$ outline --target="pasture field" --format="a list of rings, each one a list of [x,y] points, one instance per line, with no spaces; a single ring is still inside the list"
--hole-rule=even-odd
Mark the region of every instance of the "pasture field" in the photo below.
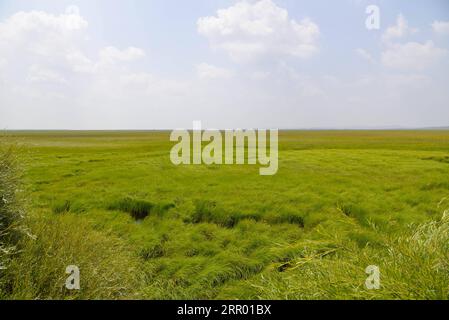
[[[259,176],[259,165],[172,165],[169,157],[171,146],[168,131],[22,131],[7,132],[1,144],[15,143],[23,172],[21,192],[24,197],[26,234],[18,245],[20,249],[4,273],[0,298],[49,299],[53,298],[200,299],[449,299],[449,213],[443,214],[449,207],[449,130],[399,131],[279,131],[279,170],[275,176]],[[69,291],[64,288],[66,265],[79,265],[81,274],[81,290]],[[365,267],[376,264],[380,271],[380,288],[370,290],[365,287]]]

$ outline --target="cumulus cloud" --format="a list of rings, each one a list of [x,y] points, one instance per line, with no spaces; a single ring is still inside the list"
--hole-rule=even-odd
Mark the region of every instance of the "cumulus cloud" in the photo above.
[[[19,12],[6,19],[5,23],[0,23],[0,51],[4,54],[15,54],[20,50],[26,50],[27,53],[43,57],[64,57],[65,54],[73,50],[76,45],[81,40],[88,25],[87,21],[83,18],[72,8],[65,13],[58,15],[51,14],[41,11]]]
[[[229,8],[217,10],[216,16],[201,17],[197,22],[198,32],[209,40],[211,47],[225,51],[235,61],[244,62],[261,57],[270,55],[279,56],[292,56],[300,58],[307,58],[318,52],[318,40],[320,33],[319,26],[307,17],[298,22],[289,17],[287,10],[279,7],[270,0],[262,0],[254,3],[245,1],[238,2]]]
[[[7,62],[8,61],[4,58],[0,57],[0,70],[4,67],[6,66]]]
[[[262,80],[266,79],[270,76],[270,72],[266,71],[253,71],[249,76],[250,79],[255,80]]]
[[[369,53],[365,50],[361,48],[357,48],[359,49],[356,49],[356,52],[359,56],[368,61],[371,63],[375,63],[375,61],[373,57],[372,57],[370,53]]]
[[[62,14],[52,14],[41,11],[18,12],[0,23],[0,58],[10,62],[10,66],[14,68],[13,72],[17,73],[28,67],[28,80],[36,81],[38,79],[63,78],[65,77],[55,75],[68,70],[77,71],[84,71],[91,70],[94,64],[83,52],[87,36],[88,22],[80,15],[77,7],[71,6]]]
[[[399,14],[396,20],[396,24],[387,28],[382,37],[383,41],[387,42],[398,39],[417,32],[417,28],[411,28],[408,23],[408,22],[402,14]]]
[[[401,13],[397,18],[396,25],[388,27],[382,37],[384,44],[384,48],[381,54],[381,63],[386,67],[396,69],[403,71],[410,71],[423,70],[438,62],[441,58],[447,54],[447,50],[437,47],[433,41],[429,40],[423,43],[411,41],[407,42],[399,42],[400,39],[417,32],[417,29],[409,27],[408,23],[404,16]]]
[[[202,79],[228,79],[232,77],[234,73],[230,70],[205,63],[200,63],[202,64],[197,65],[197,72],[198,76]]]
[[[393,70],[378,70],[373,74],[353,75],[352,68],[345,76],[319,75],[323,68],[312,71],[307,68],[300,68],[291,57],[307,58],[318,51],[319,27],[310,20],[295,21],[286,10],[278,7],[271,0],[241,2],[198,21],[198,32],[209,40],[212,47],[221,50],[239,62],[262,58],[273,59],[275,63],[242,64],[233,66],[233,70],[226,69],[219,61],[216,65],[201,63],[195,66],[196,74],[186,75],[181,72],[168,78],[146,71],[147,62],[145,50],[126,44],[111,43],[104,48],[89,31],[89,25],[76,7],[70,7],[60,15],[39,11],[20,12],[0,22],[0,128],[62,128],[93,129],[189,127],[193,119],[203,119],[209,127],[316,127],[352,124],[372,124],[377,121],[388,123],[394,120],[403,123],[405,114],[407,123],[427,121],[432,124],[448,117],[448,95],[445,82],[444,68],[434,69],[424,76],[415,71],[401,72],[427,67],[447,53],[432,42],[421,43],[403,41],[409,31],[389,32],[389,41],[382,41],[380,58],[383,65],[400,70],[396,75]],[[357,49],[357,53],[366,60],[379,60],[379,52]],[[430,101],[434,112],[423,111]],[[341,60],[326,60],[326,66]],[[402,21],[395,27],[404,30]]]
[[[146,56],[144,50],[132,46],[121,48],[110,46],[99,48],[91,45],[88,30],[88,22],[82,17],[78,8],[71,5],[62,15],[39,11],[19,12],[4,20],[0,25],[0,104],[0,126],[8,125],[33,128],[51,127],[73,127],[73,123],[91,123],[93,127],[101,128],[109,120],[109,127],[122,127],[132,122],[130,110],[142,108],[147,101],[182,95],[186,90],[185,83],[157,78],[142,70],[136,71],[133,62]],[[97,122],[103,117],[102,123]]]
[[[78,73],[94,73],[96,69],[96,63],[85,55],[84,53],[78,50],[74,50],[74,51],[67,53],[65,57],[68,65],[73,72]]]
[[[395,90],[401,87],[403,87],[414,90],[423,88],[423,86],[429,86],[432,82],[431,77],[425,75],[415,74],[390,74],[380,77],[387,87],[393,87]]]
[[[391,44],[381,55],[381,61],[384,66],[404,70],[421,70],[430,66],[447,54],[447,50],[435,46],[434,42],[429,40],[423,44],[415,42],[410,42],[403,44]]]
[[[85,51],[86,42],[88,37],[87,32],[88,23],[80,14],[79,9],[75,6],[69,6],[64,13],[57,15],[41,11],[19,12],[13,15],[0,24],[0,60],[20,61],[22,65],[32,64],[34,69],[29,72],[34,73],[46,73],[47,78],[56,72],[50,68],[65,69],[77,72],[93,73],[101,66],[124,62],[129,62],[144,57],[145,53],[141,48],[129,47],[121,50],[113,46],[109,46],[99,50],[98,57],[89,58]]]
[[[42,83],[61,83],[63,84],[67,82],[62,75],[54,71],[38,65],[32,65],[29,69],[27,80],[31,82]]]
[[[434,21],[432,24],[432,28],[435,33],[443,35],[449,35],[449,21]]]
[[[145,56],[145,52],[142,49],[133,47],[129,47],[123,50],[120,50],[113,46],[109,46],[102,49],[99,54],[100,58],[103,62],[112,63],[119,61],[131,61],[136,60]]]

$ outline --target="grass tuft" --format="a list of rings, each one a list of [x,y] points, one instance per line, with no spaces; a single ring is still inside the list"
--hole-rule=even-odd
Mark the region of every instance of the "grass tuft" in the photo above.
[[[109,210],[116,210],[129,213],[135,220],[142,220],[146,218],[151,212],[160,216],[170,209],[174,207],[175,205],[171,203],[156,204],[143,200],[135,199],[130,197],[126,197],[109,205],[107,208]]]
[[[71,208],[71,201],[67,200],[64,201],[60,202],[59,202],[53,205],[52,210],[53,213],[58,214],[70,212]]]

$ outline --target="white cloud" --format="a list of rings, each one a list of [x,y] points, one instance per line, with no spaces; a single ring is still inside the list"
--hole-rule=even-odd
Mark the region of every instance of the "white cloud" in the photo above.
[[[449,35],[449,21],[434,21],[432,24],[432,28],[435,33],[443,35]]]
[[[369,54],[366,50],[359,48],[355,50],[357,51],[356,52],[359,56],[368,61],[371,63],[375,63],[375,61],[373,57],[372,57],[370,53]]]
[[[92,73],[94,72],[96,68],[96,64],[83,53],[80,51],[76,50],[66,54],[66,60],[72,71],[78,73]]]
[[[250,79],[255,80],[263,80],[267,79],[270,75],[270,72],[266,71],[253,71],[249,76]]]
[[[422,44],[415,42],[410,42],[403,44],[392,44],[382,53],[381,58],[382,64],[387,67],[404,70],[421,70],[430,66],[447,54],[447,50],[436,47],[432,41],[427,41],[426,43]]]
[[[40,83],[61,83],[63,84],[67,82],[62,75],[61,75],[55,71],[52,70],[38,65],[32,65],[29,70],[27,80],[31,82]]]
[[[305,97],[312,97],[323,96],[326,94],[325,93],[320,86],[312,84],[303,84],[298,88],[300,94]]]
[[[8,61],[4,58],[0,57],[0,69],[1,69],[6,66],[7,62]]]
[[[60,15],[37,11],[18,13],[0,22],[0,128],[63,128],[92,129],[189,127],[193,119],[202,119],[208,127],[318,127],[350,124],[401,123],[435,123],[447,118],[448,112],[445,68],[434,69],[424,76],[416,72],[399,72],[391,76],[391,70],[381,70],[358,77],[348,64],[349,72],[338,77],[320,74],[325,69],[311,70],[299,67],[290,59],[281,59],[287,56],[307,57],[318,49],[319,28],[314,24],[309,30],[305,22],[295,23],[285,10],[276,6],[270,1],[254,2],[240,2],[232,7],[240,10],[234,11],[229,8],[214,17],[204,18],[201,33],[209,39],[212,46],[227,53],[239,61],[262,57],[275,59],[274,63],[233,66],[235,71],[222,68],[225,64],[218,62],[216,66],[203,63],[196,66],[197,74],[186,75],[182,72],[173,75],[168,79],[146,72],[145,51],[125,43],[112,43],[104,49],[88,30],[88,24],[75,6]],[[421,68],[446,53],[431,42],[394,44],[399,41],[382,42],[384,65],[404,70]],[[377,58],[377,54],[360,49],[357,53],[366,59]],[[323,56],[326,65],[338,60]],[[206,80],[213,79],[233,79],[225,82]],[[299,52],[308,46],[315,49]],[[325,72],[334,73],[332,67]],[[162,64],[158,70],[165,70]]]
[[[139,59],[145,56],[145,52],[141,49],[133,47],[129,47],[123,50],[120,50],[112,46],[104,48],[100,51],[99,55],[102,62],[107,63],[123,62],[123,61],[127,62]]]
[[[232,77],[233,76],[233,72],[227,69],[218,67],[206,63],[202,63],[198,65],[197,66],[197,72],[198,76],[202,79],[228,79]]]
[[[87,37],[88,22],[80,15],[78,7],[72,6],[66,9],[65,13],[56,15],[41,11],[19,12],[6,19],[0,26],[0,60],[8,60],[12,73],[28,72],[27,80],[35,82],[39,79],[53,82],[67,78],[58,73],[71,70],[76,72],[85,71],[93,71],[93,63],[83,52]]]
[[[429,76],[422,75],[418,74],[389,74],[381,78],[385,85],[397,89],[397,87],[405,87],[411,89],[420,89],[424,86],[431,84],[432,80]]]
[[[401,14],[399,14],[396,21],[396,25],[388,27],[382,37],[383,41],[388,42],[397,39],[402,38],[406,36],[417,32],[417,30],[418,29],[409,27],[408,23],[404,16]]]
[[[131,63],[146,56],[144,50],[132,46],[121,49],[114,46],[99,48],[92,43],[88,31],[88,22],[81,16],[77,7],[71,6],[63,14],[54,14],[41,11],[19,12],[0,23],[0,108],[0,127],[10,126],[36,128],[111,127],[121,128],[132,125],[133,121],[138,122],[144,127],[150,117],[140,117],[136,119],[136,109],[148,115],[150,111],[149,106],[157,100],[161,106],[164,99],[174,99],[187,91],[184,83],[180,81],[171,81],[152,76],[139,68],[139,74],[135,70],[138,66]]]
[[[317,41],[320,34],[318,25],[306,18],[299,22],[289,18],[287,10],[279,7],[270,0],[262,0],[254,3],[242,1],[226,9],[219,9],[216,16],[201,17],[197,22],[198,32],[207,38],[213,48],[223,50],[235,61],[243,62],[264,56],[281,56],[285,55],[303,58],[307,58],[318,52],[318,45]]]
[[[79,43],[83,36],[88,24],[83,18],[72,10],[67,13],[58,15],[54,15],[41,11],[19,12],[8,18],[5,22],[0,24],[0,52],[14,54],[19,50],[26,50],[28,53],[44,57],[47,56],[62,56],[73,49],[75,43]]]
[[[423,43],[414,42],[398,43],[400,39],[417,32],[417,29],[409,27],[408,22],[401,13],[397,18],[396,25],[389,27],[385,32],[382,37],[384,44],[384,49],[381,55],[381,63],[386,67],[406,71],[423,70],[438,62],[439,59],[446,55],[447,51],[448,50],[437,47],[433,41],[429,40]]]
[[[28,64],[34,66],[34,72],[56,68],[81,73],[93,73],[104,67],[118,63],[129,62],[144,57],[145,53],[142,49],[131,47],[121,50],[113,46],[109,46],[99,50],[98,59],[88,58],[86,47],[88,36],[87,31],[88,23],[80,14],[79,9],[75,6],[71,6],[66,9],[65,13],[57,15],[41,11],[19,12],[13,15],[0,24],[0,60],[6,60],[19,63],[26,66]],[[36,67],[41,65],[40,70]]]

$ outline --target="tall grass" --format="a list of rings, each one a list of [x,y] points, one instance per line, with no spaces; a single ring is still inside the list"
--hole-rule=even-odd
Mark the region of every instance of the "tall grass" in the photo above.
[[[0,298],[15,299],[129,299],[138,298],[139,288],[144,281],[139,270],[139,260],[129,247],[120,239],[112,235],[92,229],[91,224],[74,214],[45,216],[41,215],[25,220],[34,236],[22,240],[19,244],[21,252],[11,261],[10,266],[5,273],[6,281],[5,285],[7,289]],[[79,267],[80,273],[80,290],[68,290],[65,286],[65,281],[68,276],[65,271],[68,265],[75,265]]]
[[[22,208],[20,204],[18,192],[19,188],[19,176],[16,156],[14,153],[14,147],[0,144],[0,295],[4,278],[4,272],[9,266],[11,258],[16,252],[16,246],[22,234],[22,221],[24,216]]]
[[[1,145],[0,150],[0,299],[107,299],[134,298],[138,297],[139,287],[143,282],[138,266],[139,259],[125,243],[113,235],[94,230],[89,222],[81,217],[68,213],[64,215],[49,215],[38,213],[24,215],[23,205],[19,195],[20,176],[18,172],[18,163],[14,148]],[[65,272],[68,265],[77,265],[80,270],[81,289],[71,291],[65,288],[65,281],[68,276]]]
[[[449,211],[446,211],[441,219],[429,222],[413,227],[407,235],[388,239],[383,247],[373,247],[368,245],[362,249],[350,242],[333,239],[333,246],[329,246],[329,240],[311,241],[306,241],[301,244],[302,252],[299,256],[284,263],[276,269],[268,270],[248,281],[229,288],[221,293],[221,298],[240,298],[243,293],[245,298],[262,299],[445,299],[449,299]],[[365,286],[366,275],[365,268],[370,265],[377,265],[380,270],[380,288],[368,290]],[[241,289],[249,287],[253,287],[251,291]]]
[[[196,299],[200,298],[347,299],[447,298],[449,273],[447,269],[447,224],[436,204],[447,194],[449,132],[280,132],[280,170],[274,177],[260,177],[256,166],[173,166],[167,158],[171,145],[166,133],[107,133],[101,132],[13,133],[21,137],[24,152],[32,152],[33,160],[26,165],[24,189],[30,200],[25,220],[19,217],[7,233],[17,240],[6,243],[8,248],[16,247],[2,271],[3,285],[1,298],[78,299],[103,298]],[[70,264],[79,265],[81,274],[81,291],[65,290],[65,267]],[[378,265],[381,273],[380,290],[366,290],[367,265]],[[24,225],[32,236],[19,236]]]

